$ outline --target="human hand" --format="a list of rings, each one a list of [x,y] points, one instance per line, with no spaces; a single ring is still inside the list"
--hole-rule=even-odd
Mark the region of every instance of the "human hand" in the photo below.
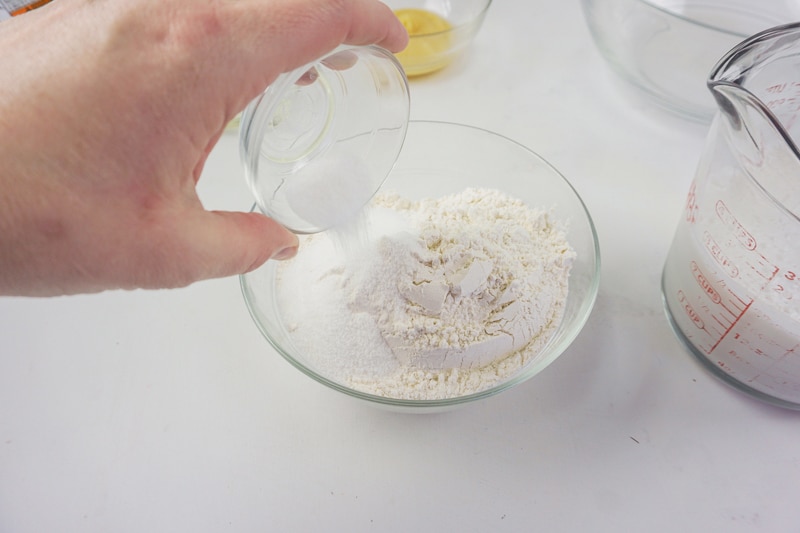
[[[340,44],[377,44],[397,52],[408,42],[405,30],[385,5],[375,0],[62,0],[0,24],[0,205],[0,294],[47,295],[93,292],[114,288],[155,288],[183,286],[202,279],[232,275],[252,270],[267,260],[291,258],[297,247],[297,237],[270,219],[257,213],[211,212],[204,209],[194,189],[206,159],[228,122],[280,74],[315,60]]]

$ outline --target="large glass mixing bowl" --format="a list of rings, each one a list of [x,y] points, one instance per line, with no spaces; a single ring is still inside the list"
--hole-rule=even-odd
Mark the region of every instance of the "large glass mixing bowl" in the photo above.
[[[413,400],[382,397],[355,390],[333,379],[296,349],[276,299],[275,282],[279,263],[270,261],[258,269],[241,277],[241,286],[246,304],[256,324],[272,347],[291,364],[308,376],[328,387],[350,396],[396,410],[416,412],[440,411],[492,396],[524,382],[539,373],[567,349],[583,327],[594,304],[598,290],[600,262],[598,240],[591,218],[578,194],[563,176],[540,156],[521,145],[502,136],[482,129],[449,123],[412,121],[409,125],[405,143],[398,159],[381,190],[392,190],[412,200],[435,198],[460,192],[469,187],[495,189],[523,201],[531,208],[552,209],[552,218],[565,224],[567,240],[577,254],[569,279],[569,291],[562,322],[543,347],[525,366],[505,380],[486,390],[464,396],[432,400]],[[265,356],[273,355],[274,351],[265,349]],[[342,358],[350,354],[332,354]]]
[[[800,3],[795,0],[763,0],[756,2],[749,0],[582,0],[583,11],[595,44],[611,68],[634,90],[631,94],[637,95],[663,109],[688,119],[703,123],[709,122],[717,110],[712,97],[706,86],[706,82],[712,68],[724,54],[751,35],[771,27],[800,19]]]

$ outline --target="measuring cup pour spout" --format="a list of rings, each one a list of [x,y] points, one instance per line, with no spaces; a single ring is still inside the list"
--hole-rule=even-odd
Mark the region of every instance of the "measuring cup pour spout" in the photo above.
[[[698,360],[724,381],[754,396],[778,405],[800,409],[800,226],[800,153],[797,148],[800,137],[800,23],[776,27],[747,39],[724,56],[713,69],[707,84],[719,105],[666,260],[662,277],[662,293],[667,315],[677,337]]]
[[[800,22],[767,30],[748,39],[733,49],[717,63],[708,80],[708,86],[718,106],[718,122],[715,126],[723,131],[713,131],[712,135],[721,136],[718,141],[726,144],[732,158],[764,191],[779,203],[789,202],[783,206],[797,216],[800,212],[800,154],[797,141],[800,137],[800,79],[795,75],[800,69]]]

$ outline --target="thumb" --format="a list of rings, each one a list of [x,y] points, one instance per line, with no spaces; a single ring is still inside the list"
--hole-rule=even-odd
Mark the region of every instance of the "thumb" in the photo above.
[[[296,254],[299,242],[297,236],[273,220],[259,213],[228,212],[196,210],[191,217],[185,217],[187,235],[183,235],[188,246],[188,271],[189,283],[203,279],[223,277],[245,273],[257,268],[270,259],[282,260],[291,258]]]

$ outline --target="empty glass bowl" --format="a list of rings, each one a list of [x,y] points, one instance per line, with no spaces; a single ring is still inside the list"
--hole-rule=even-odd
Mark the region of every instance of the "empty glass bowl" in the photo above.
[[[597,47],[614,71],[648,101],[679,116],[700,122],[709,122],[717,109],[705,85],[712,68],[723,55],[750,35],[771,27],[800,19],[800,3],[795,0],[763,0],[756,2],[749,0],[581,0],[587,23]]]
[[[408,77],[418,76],[438,71],[450,63],[469,46],[482,24],[492,0],[460,0],[455,2],[448,0],[385,0],[386,4],[396,13],[408,31],[410,39],[407,48],[396,55]]]
[[[495,189],[524,202],[530,207],[551,210],[553,220],[566,224],[566,238],[577,254],[570,273],[568,294],[562,320],[550,337],[522,368],[486,390],[456,397],[422,400],[392,398],[366,393],[344,384],[307,354],[298,350],[290,332],[296,324],[285,318],[276,294],[276,279],[281,263],[269,261],[259,268],[240,277],[245,303],[256,325],[276,351],[299,370],[325,386],[375,405],[402,411],[425,412],[444,410],[498,394],[535,376],[562,354],[577,336],[588,318],[598,292],[600,263],[598,241],[591,218],[578,194],[564,177],[537,154],[502,136],[482,129],[449,123],[410,121],[402,150],[381,191],[394,191],[411,200],[440,197],[461,192],[468,187]],[[348,359],[360,360],[370,354],[332,353],[326,362],[342,360],[342,365],[350,364]],[[330,328],[323,317],[317,319],[320,328]],[[270,350],[265,350],[266,357],[275,354]]]

